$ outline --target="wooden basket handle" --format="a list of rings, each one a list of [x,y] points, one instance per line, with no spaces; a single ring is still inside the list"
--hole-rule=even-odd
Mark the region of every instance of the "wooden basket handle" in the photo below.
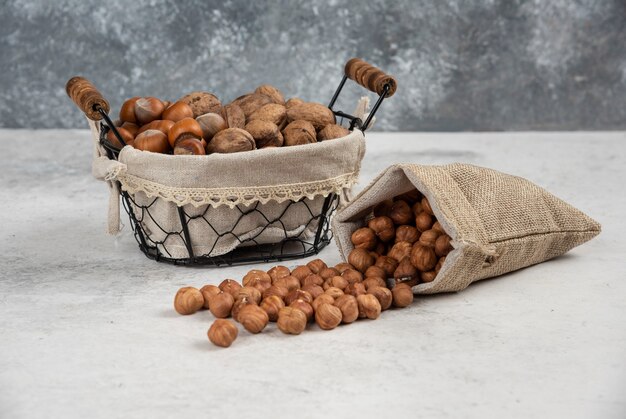
[[[357,58],[352,58],[345,64],[345,75],[367,89],[380,95],[383,93],[385,85],[389,85],[389,90],[386,97],[391,97],[396,92],[397,84],[395,78],[383,72],[383,71],[361,59]]]
[[[66,85],[66,92],[71,99],[82,112],[91,120],[96,121],[102,119],[102,116],[98,110],[100,108],[106,113],[108,113],[110,109],[109,103],[107,101],[89,80],[79,76],[71,78]]]

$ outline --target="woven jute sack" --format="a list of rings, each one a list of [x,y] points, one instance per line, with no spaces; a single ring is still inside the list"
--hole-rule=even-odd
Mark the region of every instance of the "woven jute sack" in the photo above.
[[[95,152],[92,170],[95,177],[108,182],[110,189],[108,232],[115,235],[120,229],[119,207],[121,187],[131,198],[131,209],[139,220],[148,240],[166,256],[177,259],[190,257],[182,234],[170,234],[182,231],[179,206],[191,220],[187,224],[194,255],[213,256],[223,255],[242,245],[277,243],[287,238],[309,239],[317,233],[319,219],[312,216],[320,213],[327,196],[334,193],[346,199],[352,185],[357,181],[365,147],[364,135],[356,129],[344,138],[293,147],[270,148],[238,153],[201,156],[166,155],[137,150],[129,146],[122,149],[117,160],[109,159],[98,141],[100,126],[90,121],[95,140]]]
[[[430,202],[433,212],[446,232],[451,236],[453,249],[448,255],[434,282],[419,284],[413,287],[414,293],[423,294],[458,291],[462,290],[475,281],[500,275],[554,258],[598,235],[601,230],[600,224],[572,206],[527,180],[490,169],[466,164],[453,164],[441,166],[428,166],[409,164],[398,164],[388,168],[347,205],[339,210],[333,221],[333,231],[340,251],[346,260],[353,247],[350,238],[353,231],[364,226],[364,220],[371,216],[373,205],[414,189],[419,190]]]

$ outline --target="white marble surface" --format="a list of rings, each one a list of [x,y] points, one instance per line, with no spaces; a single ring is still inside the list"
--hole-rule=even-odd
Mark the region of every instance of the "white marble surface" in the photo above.
[[[603,223],[601,236],[555,260],[473,286],[460,293],[418,298],[410,309],[384,312],[378,321],[364,321],[326,333],[314,327],[297,337],[285,336],[274,327],[255,337],[244,331],[229,350],[217,349],[205,339],[211,317],[207,311],[183,318],[172,310],[173,293],[182,285],[215,284],[228,277],[239,278],[247,268],[191,269],[160,264],[143,257],[128,231],[117,239],[105,235],[106,187],[90,177],[90,147],[88,131],[0,131],[0,217],[0,418],[229,417],[391,417],[626,418],[626,230],[625,221],[626,133],[370,134],[360,188],[392,162],[442,163],[460,161],[484,165],[529,178]],[[334,244],[320,254],[331,263],[340,262]]]

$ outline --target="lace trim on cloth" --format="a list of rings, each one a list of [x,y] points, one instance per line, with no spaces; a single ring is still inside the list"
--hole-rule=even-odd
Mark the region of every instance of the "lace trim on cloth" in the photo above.
[[[172,202],[179,206],[190,204],[196,207],[210,204],[213,208],[223,205],[233,208],[239,205],[249,206],[258,202],[265,204],[271,201],[281,203],[288,200],[296,201],[305,198],[312,199],[320,195],[325,197],[332,193],[341,194],[343,190],[352,186],[358,181],[358,172],[351,172],[333,178],[303,183],[277,185],[262,187],[212,188],[178,188],[166,186],[125,173],[118,175],[123,190],[132,194],[143,192],[149,197],[158,197],[167,201]]]

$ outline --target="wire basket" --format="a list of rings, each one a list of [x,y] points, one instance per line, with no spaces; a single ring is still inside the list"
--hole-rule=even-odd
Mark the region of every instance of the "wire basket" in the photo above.
[[[218,266],[262,262],[278,261],[305,257],[316,254],[328,244],[332,238],[330,223],[331,217],[339,205],[340,198],[337,193],[271,203],[256,202],[250,205],[237,205],[232,208],[215,207],[211,205],[175,205],[157,196],[151,196],[142,192],[128,193],[117,183],[123,206],[129,217],[131,227],[140,249],[146,256],[157,261],[181,265],[211,265]],[[340,121],[348,123],[351,131],[356,128],[362,132],[366,130],[384,98],[395,92],[395,80],[374,67],[360,60],[352,59],[346,65],[344,75],[330,103],[329,107]],[[111,129],[121,144],[125,144],[108,115],[108,103],[86,79],[74,78],[67,83],[68,94],[92,121],[102,119],[99,125],[99,144],[110,160],[118,160],[120,149],[107,141],[107,134]],[[380,95],[365,121],[339,110],[332,109],[348,77]],[[233,248],[225,252],[219,250],[224,242]],[[362,79],[363,71],[368,69],[369,79]],[[378,77],[379,83],[375,84],[373,75]],[[242,228],[251,224],[254,228]],[[164,211],[169,215],[163,218]]]

